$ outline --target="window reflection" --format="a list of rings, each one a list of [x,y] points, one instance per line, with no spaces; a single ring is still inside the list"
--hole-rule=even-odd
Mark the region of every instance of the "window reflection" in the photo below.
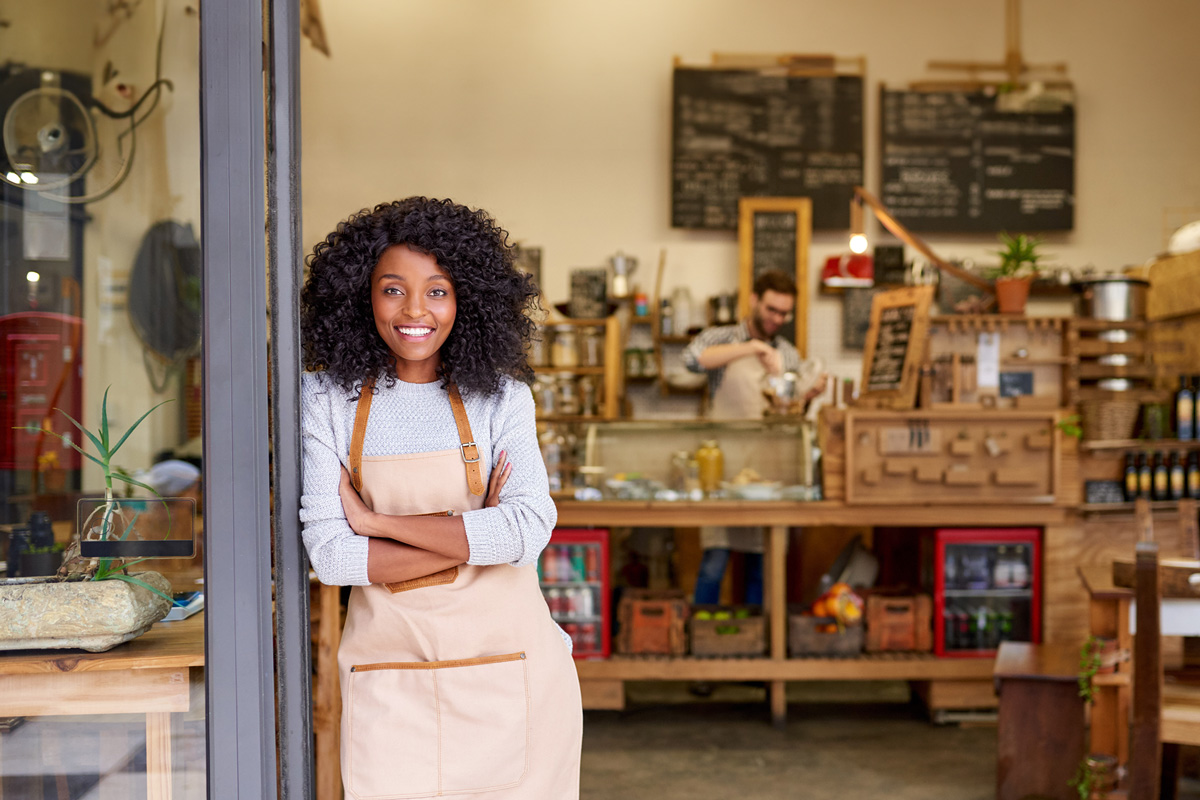
[[[42,0],[6,6],[0,42],[0,560],[7,567],[10,544],[40,553],[44,539],[61,554],[78,537],[80,502],[104,505],[109,481],[113,497],[140,509],[138,537],[150,541],[161,531],[192,533],[192,511],[200,502],[201,340],[199,21],[196,7],[185,0],[97,3],[90,0]],[[203,612],[178,622],[156,622],[145,632],[100,654],[61,648],[0,649],[0,793],[6,796],[154,796],[168,782],[174,797],[204,797]],[[202,590],[201,521],[195,520],[195,548],[166,547],[155,559],[128,568],[130,573],[151,569],[168,577],[172,594]],[[93,663],[86,671],[67,669],[76,694],[70,701],[60,674],[44,674],[35,703],[14,694],[12,675],[39,660],[67,657],[63,664]],[[97,449],[72,419],[99,437],[104,410],[115,441],[149,409],[167,400],[126,438],[106,469],[77,450],[96,456]],[[163,661],[162,692],[141,683],[150,673],[131,665],[169,642],[182,655]],[[183,502],[155,503],[156,497],[184,497]],[[97,562],[81,557],[74,571]],[[7,634],[0,619],[0,648]],[[107,684],[93,683],[105,671]]]

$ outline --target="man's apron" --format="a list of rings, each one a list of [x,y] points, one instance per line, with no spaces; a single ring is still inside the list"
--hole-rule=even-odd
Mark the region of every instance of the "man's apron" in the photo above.
[[[341,747],[342,774],[347,796],[356,800],[461,795],[529,800],[578,798],[582,721],[580,689],[573,661],[539,589],[535,565],[461,566],[401,584],[375,584],[352,588],[338,660],[343,705]],[[463,446],[448,450],[406,455],[361,457],[373,387],[364,385],[351,444],[351,470],[365,504],[387,515],[458,514],[483,507],[485,499],[477,456],[463,404],[455,388],[450,395]]]
[[[734,360],[727,365],[721,381],[713,395],[708,414],[708,419],[721,421],[754,419],[761,420],[768,405],[762,389],[766,371],[758,357],[751,355]],[[727,549],[741,552],[762,553],[764,549],[762,529],[757,527],[724,527],[702,526],[700,530],[700,541],[702,549]]]

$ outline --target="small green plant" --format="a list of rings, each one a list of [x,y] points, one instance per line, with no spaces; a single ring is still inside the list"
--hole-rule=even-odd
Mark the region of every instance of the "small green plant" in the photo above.
[[[32,555],[39,554],[61,552],[64,550],[64,545],[57,542],[51,545],[41,546],[31,546],[23,550],[23,553]]]
[[[987,270],[990,278],[1013,278],[1036,277],[1039,272],[1038,262],[1046,256],[1039,250],[1044,241],[1039,237],[1031,237],[1024,234],[1011,235],[1002,232],[999,238],[1004,247],[993,253],[1001,258],[1000,265]]]
[[[1074,778],[1068,782],[1069,786],[1075,790],[1081,800],[1089,800],[1093,791],[1098,785],[1098,777],[1091,768],[1086,755],[1078,765]]]
[[[1092,681],[1094,677],[1098,672],[1102,664],[1101,652],[1103,644],[1097,636],[1090,636],[1081,647],[1078,679],[1079,695],[1088,704],[1094,703],[1094,691]]]
[[[97,513],[101,514],[97,538],[101,540],[115,539],[124,540],[135,528],[137,513],[125,523],[123,533],[119,536],[113,535],[113,518],[123,514],[119,501],[114,498],[114,481],[146,489],[161,500],[161,495],[152,487],[134,479],[112,463],[112,459],[136,428],[154,411],[171,400],[160,402],[146,412],[112,444],[107,413],[107,399],[111,385],[104,393],[100,417],[100,426],[95,434],[60,408],[53,409],[64,415],[94,446],[99,455],[92,455],[70,439],[55,432],[31,425],[20,429],[33,433],[43,433],[53,436],[102,468],[105,481],[105,503],[94,510],[84,523],[79,533],[81,539],[91,535],[93,521]],[[142,587],[169,600],[170,596],[126,572],[128,568],[147,559],[139,559],[127,562],[117,558],[98,558],[91,576],[93,580],[119,580]]]
[[[1082,439],[1083,435],[1083,431],[1081,425],[1081,416],[1078,414],[1072,414],[1055,423],[1055,427],[1063,433],[1078,440]]]

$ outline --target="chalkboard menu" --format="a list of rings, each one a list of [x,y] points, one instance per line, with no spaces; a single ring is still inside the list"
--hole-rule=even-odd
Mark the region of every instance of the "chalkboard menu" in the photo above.
[[[1015,112],[999,110],[994,97],[979,91],[924,91],[881,90],[882,151],[881,200],[896,219],[910,230],[932,232],[1067,231],[1073,227],[1074,203],[1075,114],[1073,105],[1049,112]]]
[[[898,391],[904,379],[904,364],[908,350],[915,308],[910,305],[886,308],[882,312],[875,340],[875,346],[867,376],[866,391]]]
[[[768,211],[756,211],[753,216],[753,273],[755,277],[764,272],[772,270],[779,270],[790,275],[795,268],[797,239],[797,215],[791,211],[772,212]]]
[[[672,187],[672,223],[673,227],[732,230],[738,226],[738,198],[760,196],[810,197],[813,202],[813,228],[844,229],[849,226],[849,206],[854,187],[863,183],[863,82],[861,76],[838,75],[822,76],[789,75],[785,70],[675,68],[673,86]]]
[[[919,360],[923,358],[928,331],[929,311],[933,295],[933,286],[919,286],[877,293],[872,300],[870,324],[866,339],[863,363],[862,391],[859,404],[910,410],[915,405]]]

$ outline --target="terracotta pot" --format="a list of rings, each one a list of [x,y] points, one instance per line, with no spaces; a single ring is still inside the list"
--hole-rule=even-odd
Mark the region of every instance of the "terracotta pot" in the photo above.
[[[1023,278],[996,278],[995,283],[995,293],[998,312],[1006,314],[1023,314],[1032,281],[1031,277]]]

